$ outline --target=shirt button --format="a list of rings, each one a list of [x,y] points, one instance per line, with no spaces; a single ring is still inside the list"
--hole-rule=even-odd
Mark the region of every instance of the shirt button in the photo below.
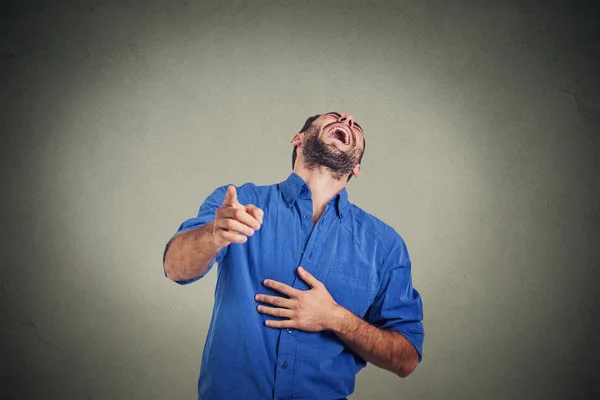
[[[285,360],[281,365],[283,369],[287,368],[288,364]]]
[[[288,327],[287,332],[291,334],[292,333],[292,329],[289,329]]]
[[[304,215],[303,217],[305,221],[306,220],[308,219],[308,215]]]

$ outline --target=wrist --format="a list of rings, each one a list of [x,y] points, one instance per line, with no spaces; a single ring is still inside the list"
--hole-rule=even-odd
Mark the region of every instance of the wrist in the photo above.
[[[207,228],[207,232],[209,239],[210,243],[215,251],[216,252],[220,251],[223,246],[218,243],[215,233],[214,225],[215,225],[214,221],[210,221],[212,222],[207,223],[206,228]]]
[[[328,329],[336,334],[344,331],[344,327],[348,325],[348,323],[354,315],[348,310],[336,303],[332,309],[331,317],[328,322]]]

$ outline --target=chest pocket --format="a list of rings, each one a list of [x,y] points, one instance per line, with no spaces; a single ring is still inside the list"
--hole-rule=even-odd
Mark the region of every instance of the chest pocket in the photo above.
[[[377,291],[375,268],[374,266],[362,264],[355,262],[341,262],[338,260],[331,262],[327,275],[325,285],[328,290],[336,302],[342,306],[348,309],[361,318],[365,315],[373,300]]]

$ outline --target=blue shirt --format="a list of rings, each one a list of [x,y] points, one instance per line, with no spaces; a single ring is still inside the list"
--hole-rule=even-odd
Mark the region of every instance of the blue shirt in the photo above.
[[[324,284],[336,302],[373,325],[400,333],[410,341],[421,357],[424,334],[422,323],[423,313],[420,295],[412,286],[410,259],[404,241],[394,229],[349,202],[346,188],[333,197],[313,229],[311,190],[305,181],[293,172],[286,180],[278,184],[263,186],[248,183],[236,188],[240,204],[253,204],[264,210],[263,225],[243,244],[232,244],[222,249],[211,263],[205,274],[218,262],[214,309],[203,353],[198,386],[198,399],[341,399],[353,393],[356,375],[367,363],[353,352],[332,332],[308,332],[292,329],[274,329],[264,325],[265,320],[278,318],[258,313],[254,296],[259,293],[283,296],[261,284],[267,278],[283,282],[300,290],[309,290],[308,286],[298,277],[296,269],[301,265]],[[178,232],[196,228],[213,220],[217,209],[223,202],[228,184],[215,190],[202,204],[197,217],[189,219],[180,226]],[[187,285],[201,277],[178,283]]]

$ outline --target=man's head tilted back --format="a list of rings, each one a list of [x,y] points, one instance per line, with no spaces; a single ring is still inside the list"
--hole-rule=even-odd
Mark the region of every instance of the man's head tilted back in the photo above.
[[[335,179],[340,180],[347,176],[347,182],[353,176],[358,176],[360,169],[360,165],[366,144],[362,128],[356,122],[352,115],[341,112],[330,112],[309,117],[306,121],[300,132],[294,136],[292,143],[294,147],[292,158],[292,168],[295,169],[297,158],[307,170],[323,168],[330,172]],[[297,152],[300,147],[300,153]]]

